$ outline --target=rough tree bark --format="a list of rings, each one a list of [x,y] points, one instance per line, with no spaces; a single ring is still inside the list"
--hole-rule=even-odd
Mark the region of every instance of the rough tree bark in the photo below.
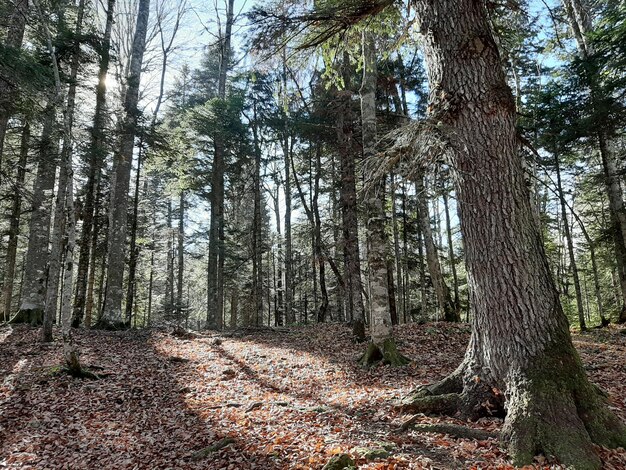
[[[370,288],[370,310],[371,314],[370,329],[371,341],[365,353],[358,361],[364,365],[371,365],[380,362],[396,366],[405,365],[410,361],[398,352],[393,334],[388,294],[387,253],[387,244],[385,230],[385,217],[383,197],[386,181],[382,177],[366,194],[367,224],[367,254]],[[376,136],[377,132],[376,109],[377,60],[374,35],[371,31],[363,30],[362,37],[363,74],[360,92],[363,145],[363,152],[365,160],[376,158]]]
[[[612,447],[626,445],[626,428],[607,407],[606,398],[588,380],[570,336],[567,320],[562,310],[533,213],[518,151],[514,101],[507,84],[484,4],[470,0],[415,0],[415,5],[430,85],[430,118],[448,137],[460,206],[460,220],[465,242],[471,306],[473,310],[472,335],[464,361],[453,374],[437,384],[419,390],[417,395],[436,395],[412,401],[414,409],[432,408],[434,403],[447,403],[471,416],[479,415],[488,402],[495,403],[493,386],[504,394],[507,413],[502,436],[516,465],[530,464],[537,452],[555,456],[563,463],[579,469],[600,468],[601,463],[591,443]]]
[[[124,113],[119,144],[119,148],[114,157],[114,166],[111,182],[111,196],[109,210],[109,223],[107,265],[107,277],[105,304],[98,326],[105,327],[120,328],[125,326],[122,310],[123,290],[123,278],[125,262],[127,222],[128,194],[133,153],[138,117],[138,101],[143,59],[145,48],[150,6],[150,0],[139,0],[137,18],[132,47],[129,74],[127,80],[128,85],[124,102]]]
[[[362,295],[363,287],[361,277],[361,269],[358,234],[358,221],[355,162],[356,146],[353,141],[353,125],[354,119],[351,107],[351,100],[352,92],[348,90],[340,91],[339,102],[339,108],[336,114],[336,123],[338,139],[341,174],[340,196],[342,216],[342,223],[344,274],[348,311],[348,317],[352,322],[353,336],[360,342],[365,340],[365,310]],[[348,78],[347,72],[344,81]],[[343,68],[348,68],[346,63]]]
[[[5,268],[3,290],[3,302],[2,306],[3,312],[3,321],[7,321],[10,317],[13,297],[13,292],[17,254],[18,238],[20,225],[22,202],[22,193],[25,180],[26,170],[26,166],[30,141],[30,125],[28,120],[24,120],[20,148],[20,154],[17,166],[17,174],[15,182],[17,187],[12,197],[12,203],[9,230],[9,239],[7,245],[7,251],[5,261]]]
[[[54,131],[55,109],[51,100],[43,112],[43,127],[39,143],[37,173],[33,187],[32,200],[32,209],[29,224],[29,234],[23,285],[19,312],[9,321],[13,323],[24,323],[39,324],[43,321],[43,313],[45,301],[48,248],[49,241],[57,155],[56,137]]]

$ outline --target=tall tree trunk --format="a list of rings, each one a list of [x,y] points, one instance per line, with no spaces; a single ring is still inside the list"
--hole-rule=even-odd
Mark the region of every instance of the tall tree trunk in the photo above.
[[[531,464],[537,452],[556,456],[563,464],[581,468],[600,468],[601,462],[593,450],[592,442],[610,447],[626,446],[626,430],[606,404],[606,399],[588,380],[570,337],[567,319],[562,310],[534,216],[519,154],[513,97],[507,84],[484,4],[470,0],[415,0],[414,5],[428,70],[431,117],[450,139],[450,155],[456,176],[461,226],[465,241],[466,262],[470,283],[470,304],[473,310],[472,334],[465,360],[453,374],[438,384],[422,389],[426,394],[442,394],[440,398],[449,403],[453,398],[464,412],[474,416],[484,410],[486,394],[496,403],[492,386],[502,391],[506,399],[507,412],[503,430],[503,440],[509,444],[509,452],[515,465]],[[422,398],[414,403],[417,409],[425,404]],[[430,405],[438,400],[430,395]]]
[[[585,319],[581,288],[578,269],[575,254],[572,236],[568,221],[566,203],[562,185],[561,170],[559,157],[555,154],[555,166],[557,181],[557,188],[559,201],[561,209],[561,216],[563,220],[564,235],[566,240],[567,248],[573,279],[575,291],[578,317],[581,331],[587,330]]]
[[[111,36],[114,16],[115,0],[108,0],[107,7],[105,28],[101,45],[95,107],[88,157],[89,164],[87,180],[85,190],[85,202],[83,210],[83,220],[80,241],[79,259],[76,277],[76,292],[74,302],[73,324],[76,328],[82,320],[83,313],[86,309],[86,301],[89,269],[95,270],[95,266],[89,262],[95,258],[90,255],[90,246],[95,246],[92,239],[92,233],[95,229],[95,203],[102,164],[106,158],[107,150],[105,130],[107,118],[106,113],[106,82],[110,60]]]
[[[29,5],[29,0],[15,0],[13,3],[13,10],[8,20],[9,27],[3,46],[17,50],[21,48],[23,40],[28,13]],[[2,165],[3,150],[9,119],[12,113],[16,98],[16,91],[17,85],[10,80],[10,77],[3,77],[0,81],[0,169]]]
[[[233,329],[237,328],[238,320],[238,309],[239,297],[238,284],[237,279],[234,279],[233,285],[231,293],[230,312],[230,328]]]
[[[104,309],[100,321],[102,326],[118,328],[125,326],[124,318],[122,314],[123,286],[123,278],[125,263],[127,223],[128,194],[135,136],[137,128],[138,116],[138,102],[143,60],[145,50],[150,6],[150,0],[139,0],[137,18],[131,53],[131,59],[129,73],[127,80],[128,85],[124,102],[124,114],[121,126],[121,135],[119,143],[119,148],[114,157],[114,165],[111,183],[111,196],[109,210],[109,221],[106,295]]]
[[[322,171],[321,158],[321,154],[322,150],[321,145],[317,142],[315,153],[315,167],[314,190],[311,207],[314,217],[314,237],[315,241],[314,254],[315,264],[319,264],[319,281],[321,300],[317,314],[317,321],[321,323],[326,321],[329,302],[328,294],[326,284],[325,266],[326,266],[321,227],[321,221],[319,205],[320,181]]]
[[[252,125],[254,148],[253,199],[254,201],[252,231],[253,286],[254,312],[254,324],[257,326],[262,323],[263,313],[263,279],[262,256],[263,249],[262,242],[261,180],[261,145],[259,133],[256,97],[253,104],[253,120]]]
[[[281,224],[280,201],[280,181],[275,181],[276,191],[274,199],[274,207],[276,224],[276,228],[278,236],[277,249],[277,259],[276,268],[277,272],[275,277],[276,287],[276,314],[275,312],[277,326],[282,326],[285,320],[284,315],[284,303],[283,280],[283,274],[282,263],[284,259],[283,254],[282,233]]]
[[[177,285],[176,314],[178,326],[180,329],[180,322],[182,318],[183,311],[183,290],[184,268],[184,246],[185,236],[184,231],[185,225],[184,221],[185,213],[185,191],[181,189],[179,197],[179,202],[177,242],[178,242],[177,252],[178,256]]]
[[[97,251],[100,228],[100,220],[99,213],[101,197],[100,192],[100,172],[98,172],[96,177],[95,190],[95,198],[93,206],[93,212],[91,236],[89,252],[88,271],[88,276],[86,288],[85,313],[84,318],[84,326],[90,329],[92,322],[92,317],[94,302],[94,293],[97,256]],[[75,315],[74,320],[74,326],[78,326],[77,318]],[[76,316],[76,303],[74,313]],[[102,263],[104,266],[104,256]]]
[[[71,62],[67,100],[63,120],[63,142],[62,146],[57,195],[54,216],[54,221],[49,264],[48,280],[42,337],[43,341],[48,342],[52,341],[52,324],[57,312],[58,292],[61,273],[64,244],[67,244],[70,236],[75,240],[74,224],[69,227],[65,227],[70,221],[67,212],[71,206],[72,210],[71,219],[74,222],[73,201],[68,201],[70,189],[73,197],[73,182],[68,179],[73,177],[72,160],[72,138],[77,86],[77,76],[80,63],[80,43],[75,43],[72,48]],[[49,37],[49,48],[55,72],[57,96],[62,96],[57,60]],[[78,39],[82,33],[82,26],[85,1],[81,0],[78,7],[77,20],[75,28],[75,35]],[[69,284],[66,288],[71,290],[73,264],[70,263]],[[73,246],[72,246],[70,252],[73,256]],[[37,4],[37,10],[41,13]]]
[[[135,302],[136,282],[136,273],[137,263],[139,256],[139,249],[137,246],[137,237],[139,210],[140,187],[142,163],[143,159],[143,139],[140,139],[134,188],[131,225],[129,255],[129,269],[126,301],[125,308],[125,321],[127,325],[131,326],[133,307]]]
[[[34,324],[40,324],[43,320],[43,315],[45,300],[51,217],[55,178],[57,145],[54,129],[55,117],[53,102],[49,102],[43,114],[43,128],[39,143],[37,173],[33,187],[32,200],[32,207],[29,225],[29,234],[23,285],[19,313],[10,321],[14,323],[24,322]]]
[[[166,276],[165,295],[164,308],[166,316],[171,318],[174,313],[174,255],[173,232],[173,213],[171,196],[168,196],[167,209],[167,221],[166,219],[167,229],[166,256],[167,256],[166,265]]]
[[[446,283],[442,273],[437,249],[434,242],[432,232],[430,215],[428,207],[428,200],[424,183],[424,176],[418,176],[415,181],[419,222],[426,250],[426,259],[428,268],[435,292],[436,296],[439,313],[439,319],[441,320],[454,322],[459,320],[451,297],[449,288]]]
[[[223,325],[223,296],[224,281],[223,277],[225,249],[224,220],[224,176],[225,166],[224,162],[225,152],[223,137],[216,134],[214,141],[214,156],[211,180],[211,215],[209,233],[208,281],[208,298],[209,302],[207,314],[208,325],[219,330]],[[234,0],[228,0],[225,30],[221,45],[220,66],[218,84],[218,96],[221,100],[226,98],[226,89],[227,73],[231,63],[231,39],[234,16]]]
[[[409,264],[408,245],[408,228],[407,207],[406,203],[407,197],[405,185],[403,183],[402,188],[402,258],[404,279],[403,283],[404,287],[403,312],[403,322],[407,324],[408,318],[407,314],[411,309],[409,289],[410,285]]]
[[[370,328],[371,340],[367,350],[359,362],[365,365],[370,365],[379,361],[396,366],[407,364],[408,360],[398,352],[394,341],[388,296],[387,247],[385,228],[384,196],[386,181],[382,177],[366,195],[367,220],[367,253],[370,287],[369,294],[371,318]],[[366,29],[362,34],[363,77],[360,91],[363,146],[363,153],[366,160],[375,158],[377,133],[376,110],[377,59],[374,34]]]
[[[3,321],[6,322],[11,317],[11,313],[17,253],[18,238],[21,218],[22,197],[22,193],[25,180],[27,159],[30,140],[30,126],[29,122],[25,120],[23,126],[20,149],[20,156],[17,164],[16,189],[12,197],[13,198],[11,210],[9,230],[9,237],[5,262],[5,268],[3,290]]]
[[[296,322],[295,314],[293,310],[293,274],[292,263],[293,259],[291,218],[292,212],[291,173],[290,163],[291,161],[291,143],[288,118],[289,118],[289,99],[287,83],[287,65],[286,48],[282,48],[282,84],[283,116],[284,122],[283,131],[283,135],[281,140],[285,170],[284,190],[285,198],[285,214],[284,219],[285,241],[285,255],[284,259],[285,273],[285,280],[284,284],[285,294],[285,323],[289,325]]]
[[[154,275],[154,249],[151,253],[150,264],[150,268],[148,289],[148,293],[147,316],[146,324],[149,328],[151,326],[152,314],[153,295]]]
[[[456,321],[461,321],[460,309],[459,284],[456,263],[456,259],[454,251],[451,221],[449,206],[449,195],[447,189],[444,187],[443,194],[443,198],[445,215],[449,263],[450,263],[453,280],[454,302],[454,308]]]
[[[397,315],[398,319],[406,317],[404,302],[404,279],[402,269],[402,259],[400,251],[400,244],[397,215],[396,192],[395,176],[392,172],[391,177],[391,189],[390,193],[392,201],[391,209],[392,211],[392,221],[393,240],[394,254],[397,288],[397,297],[398,301],[396,302],[398,311]]]
[[[342,220],[343,256],[348,315],[348,319],[352,321],[352,332],[355,339],[360,342],[365,341],[365,310],[362,295],[363,290],[359,247],[355,157],[357,150],[353,136],[354,118],[351,106],[352,96],[352,91],[348,89],[340,92],[339,101],[339,108],[336,114],[336,123],[339,148],[341,178],[340,193]],[[349,79],[350,75],[347,70],[343,73],[346,86],[350,83]],[[348,58],[344,58],[343,70],[349,68]]]

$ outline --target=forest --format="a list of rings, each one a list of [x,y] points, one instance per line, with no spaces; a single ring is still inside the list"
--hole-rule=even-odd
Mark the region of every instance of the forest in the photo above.
[[[50,469],[387,469],[626,468],[626,5],[623,0],[103,0],[0,0],[0,467]]]

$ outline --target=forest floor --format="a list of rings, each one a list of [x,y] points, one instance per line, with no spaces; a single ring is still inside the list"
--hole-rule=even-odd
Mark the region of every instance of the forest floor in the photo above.
[[[282,331],[243,331],[222,335],[211,333],[180,338],[163,331],[114,332],[76,331],[75,338],[82,352],[82,363],[99,367],[100,380],[74,379],[59,372],[61,342],[48,345],[38,342],[38,330],[27,327],[0,327],[0,468],[99,469],[320,469],[334,454],[347,453],[358,459],[359,469],[419,469],[508,468],[507,457],[495,439],[475,440],[415,432],[393,433],[408,418],[393,407],[394,402],[417,385],[434,381],[454,369],[461,359],[470,334],[467,326],[434,323],[423,325],[407,324],[395,330],[401,350],[415,361],[405,368],[376,367],[368,370],[358,367],[355,361],[365,346],[352,343],[348,327],[340,325],[317,325]],[[620,329],[596,330],[574,338],[591,378],[610,393],[613,408],[626,420],[626,336]],[[495,418],[464,424],[454,419],[422,416],[417,423],[454,423],[497,432],[502,422]],[[606,469],[626,469],[626,451],[598,449]],[[197,453],[216,443],[229,445],[213,452]],[[550,461],[538,459],[537,466],[549,466]]]

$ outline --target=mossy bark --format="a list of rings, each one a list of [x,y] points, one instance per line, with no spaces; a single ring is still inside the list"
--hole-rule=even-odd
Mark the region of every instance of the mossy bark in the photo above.
[[[466,368],[462,390],[458,394],[458,369],[453,375],[431,386],[421,386],[404,401],[403,408],[412,412],[454,415],[475,419],[492,414],[499,406],[506,407],[506,416],[501,436],[502,443],[507,447],[514,465],[519,466],[531,464],[535,455],[542,454],[553,457],[569,468],[584,470],[601,468],[601,462],[594,450],[593,444],[613,448],[626,446],[626,427],[608,407],[606,394],[588,381],[578,355],[569,342],[561,338],[555,340],[548,348],[525,368],[511,369],[504,382],[505,394],[500,393],[494,382],[477,380],[477,370]],[[501,400],[506,395],[506,404]]]
[[[380,345],[374,342],[370,342],[366,351],[360,358],[358,362],[363,366],[370,367],[381,363],[387,365],[399,367],[409,364],[411,360],[400,353],[393,338],[387,338]]]

